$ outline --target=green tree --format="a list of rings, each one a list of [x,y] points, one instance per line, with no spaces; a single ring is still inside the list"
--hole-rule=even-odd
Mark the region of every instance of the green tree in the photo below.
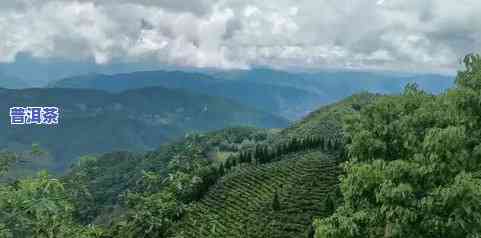
[[[182,213],[185,207],[175,196],[175,194],[165,191],[148,195],[138,194],[129,194],[129,211],[124,220],[119,223],[115,233],[115,237],[136,238],[141,238],[154,237],[158,238],[167,237],[170,235],[170,228]]]
[[[326,212],[329,214],[331,214],[335,211],[336,207],[336,201],[334,197],[334,195],[330,194],[325,197],[325,199],[324,204]]]
[[[314,238],[315,236],[315,229],[313,225],[310,225],[307,232],[307,238]]]
[[[281,208],[281,206],[278,193],[277,190],[274,194],[272,202],[272,210],[275,211],[279,211]]]
[[[1,176],[7,172],[11,164],[18,160],[18,158],[17,154],[10,152],[4,151],[0,151],[0,176]]]
[[[0,234],[12,237],[65,238],[70,237],[99,237],[103,232],[96,228],[92,227],[83,227],[75,223],[73,215],[74,208],[72,204],[69,200],[62,183],[58,180],[50,177],[46,172],[42,172],[36,178],[20,180],[15,187],[7,185],[0,186]]]
[[[468,56],[465,61],[466,69],[458,74],[456,88],[445,94],[438,96],[429,95],[417,89],[417,85],[409,85],[401,96],[383,97],[372,105],[361,109],[361,113],[349,119],[345,128],[347,136],[349,159],[344,166],[345,174],[341,179],[341,187],[344,203],[331,217],[316,221],[316,238],[348,237],[481,237],[481,180],[473,175],[478,172],[481,164],[480,142],[481,122],[481,61],[479,56]]]

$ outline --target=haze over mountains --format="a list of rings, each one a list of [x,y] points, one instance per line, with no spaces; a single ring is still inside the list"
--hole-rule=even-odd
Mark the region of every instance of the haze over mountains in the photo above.
[[[4,74],[1,71],[0,73],[0,88],[18,89],[22,88],[26,88],[31,87],[31,85],[23,80],[16,77],[11,76]]]
[[[154,149],[162,143],[181,137],[190,132],[203,132],[235,126],[252,126],[264,128],[284,128],[291,122],[302,118],[319,107],[359,92],[366,91],[377,93],[394,94],[401,92],[407,83],[418,83],[421,88],[433,93],[438,93],[453,85],[453,78],[448,76],[434,75],[410,75],[364,72],[325,72],[311,73],[289,72],[261,68],[249,70],[214,71],[193,72],[181,71],[142,71],[109,75],[95,73],[65,78],[52,82],[45,88],[18,90],[0,90],[1,100],[0,106],[5,113],[12,106],[45,106],[54,105],[62,108],[62,122],[57,128],[21,127],[12,127],[8,125],[8,113],[3,114],[0,129],[6,132],[0,136],[0,148],[19,150],[27,148],[33,143],[38,143],[50,153],[54,159],[48,167],[60,172],[81,155],[119,150],[144,151]],[[1,78],[0,87],[9,88],[27,88],[31,86],[16,78],[5,76]]]
[[[156,86],[160,86],[173,89],[182,89],[191,92],[231,99],[247,106],[260,110],[282,116],[291,120],[300,118],[321,103],[321,98],[315,93],[303,89],[287,86],[263,83],[262,80],[257,81],[237,80],[224,80],[207,75],[198,73],[189,73],[178,71],[148,71],[144,72],[137,72],[126,74],[107,75],[99,74],[92,74],[64,79],[49,85],[50,87],[61,88],[79,88],[105,90],[111,92],[120,92],[125,90]]]
[[[416,83],[423,89],[432,93],[439,93],[450,87],[454,81],[453,77],[432,74],[422,75],[412,75],[365,72],[347,72],[293,73],[268,69],[255,69],[251,70],[223,71],[213,71],[202,73],[189,73],[178,71],[150,71],[111,75],[93,74],[68,78],[51,83],[48,87],[67,88],[89,88],[117,92],[129,89],[157,86],[176,89],[182,89],[192,92],[215,96],[219,96],[231,99],[243,104],[261,110],[280,115],[291,120],[298,120],[319,106],[334,102],[350,95],[364,91],[376,93],[393,94],[401,92],[407,83]]]
[[[8,113],[4,113],[0,118],[0,147],[16,151],[28,149],[33,143],[37,143],[48,151],[51,155],[57,159],[50,169],[60,171],[81,155],[103,153],[114,150],[145,151],[155,149],[161,144],[189,133],[210,131],[235,126],[252,126],[266,128],[280,128],[288,125],[287,120],[271,114],[252,109],[227,99],[195,94],[179,90],[175,90],[158,87],[152,87],[125,91],[120,93],[112,93],[96,90],[72,89],[36,89],[14,90],[0,89],[0,111],[7,112],[11,106],[35,106],[54,105],[61,109],[60,125],[56,126],[19,125],[15,126],[10,125]]]

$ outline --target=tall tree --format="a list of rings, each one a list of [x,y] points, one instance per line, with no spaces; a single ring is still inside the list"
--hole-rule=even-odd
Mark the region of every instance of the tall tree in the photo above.
[[[359,115],[349,119],[346,128],[349,156],[349,160],[345,165],[345,175],[340,182],[344,201],[342,206],[330,217],[316,221],[316,237],[320,238],[389,237],[481,237],[481,180],[474,175],[481,166],[481,103],[481,60],[479,56],[468,56],[465,61],[466,69],[458,74],[456,87],[447,93],[439,96],[429,95],[417,89],[417,85],[409,85],[402,95],[382,98],[372,105],[364,108]]]
[[[0,176],[1,176],[8,171],[8,169],[12,163],[13,163],[18,160],[18,156],[14,153],[5,151],[0,151]]]
[[[272,202],[272,209],[275,211],[279,211],[281,209],[281,205],[280,204],[278,192],[276,191],[274,194]]]
[[[0,234],[3,237],[17,237],[21,238],[26,237],[63,238],[72,237],[100,237],[105,233],[97,228],[89,227],[83,227],[77,224],[73,216],[74,208],[67,195],[63,183],[56,179],[50,177],[47,173],[43,172],[35,178],[29,179],[22,179],[15,187],[7,185],[0,186]]]

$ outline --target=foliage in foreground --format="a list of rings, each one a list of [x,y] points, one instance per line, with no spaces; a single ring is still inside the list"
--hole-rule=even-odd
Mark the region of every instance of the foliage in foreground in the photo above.
[[[360,116],[351,118],[346,125],[350,161],[345,164],[346,175],[341,178],[341,188],[345,203],[338,208],[332,217],[315,221],[317,238],[381,237],[454,237],[481,237],[481,180],[474,175],[481,169],[481,81],[481,58],[477,56],[468,56],[465,61],[466,70],[459,73],[456,87],[445,94],[438,96],[427,95],[419,90],[413,85],[407,87],[403,95],[399,96],[382,98],[372,105],[362,110]]]
[[[62,237],[73,237],[86,238],[101,237],[104,232],[92,226],[83,227],[77,224],[73,216],[74,207],[70,201],[63,185],[59,180],[49,177],[47,173],[41,173],[35,178],[22,180],[15,184],[7,186],[0,186],[0,237],[4,238],[25,237],[51,238]]]

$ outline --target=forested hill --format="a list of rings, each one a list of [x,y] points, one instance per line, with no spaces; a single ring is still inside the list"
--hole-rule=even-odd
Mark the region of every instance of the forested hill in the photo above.
[[[195,134],[146,154],[137,154],[125,152],[110,153],[100,157],[83,157],[67,176],[57,179],[46,174],[0,186],[0,234],[6,237],[41,237],[48,232],[64,237],[109,238],[157,237],[194,238],[254,237],[273,238],[313,237],[319,238],[398,237],[479,237],[481,233],[481,186],[480,172],[481,124],[480,94],[481,84],[481,56],[470,55],[464,59],[465,69],[458,74],[455,87],[439,96],[424,92],[415,85],[408,85],[400,95],[384,96],[360,94],[316,111],[298,123],[282,131],[250,128],[235,128],[204,134]],[[10,154],[0,154],[0,174],[16,158]]]
[[[99,233],[111,237],[247,237],[277,237],[303,237],[314,231],[311,225],[313,219],[331,214],[338,201],[337,177],[339,173],[338,162],[339,153],[334,136],[340,134],[343,115],[358,113],[359,108],[369,103],[373,95],[362,94],[323,108],[285,130],[270,130],[250,128],[233,128],[211,133],[190,136],[173,143],[164,145],[157,150],[145,155],[125,152],[110,153],[99,157],[84,157],[62,181],[67,186],[66,197],[73,196],[72,201],[76,209],[72,216],[79,220],[81,224],[97,224]],[[303,124],[321,134],[306,133]],[[278,200],[278,205],[273,205],[274,200]],[[290,139],[283,139],[287,133]]]
[[[320,135],[331,138],[341,138],[344,122],[347,116],[358,113],[365,107],[371,103],[377,98],[381,97],[383,95],[364,92],[364,93],[355,94],[335,103],[324,106],[312,112],[303,119],[293,124],[289,127],[281,131],[280,135],[276,139],[280,141],[285,141],[294,138],[316,137]]]
[[[85,88],[102,90],[112,92],[119,92],[131,89],[158,86],[173,89],[182,89],[190,92],[197,93],[230,99],[252,108],[282,116],[291,120],[298,119],[322,103],[322,98],[318,95],[309,91],[292,87],[279,85],[265,84],[260,81],[256,82],[240,80],[225,80],[219,79],[200,73],[193,73],[178,71],[147,71],[122,74],[107,75],[99,74],[93,74],[63,79],[52,83],[48,87],[61,88]]]
[[[380,96],[367,93],[362,93],[345,99],[337,103],[323,107],[310,114],[302,120],[266,139],[257,143],[256,147],[246,154],[241,154],[240,158],[225,162],[228,169],[235,163],[235,168],[230,170],[199,202],[194,203],[192,207],[181,220],[175,229],[177,237],[293,237],[312,237],[314,230],[311,224],[314,219],[330,216],[339,202],[338,176],[341,171],[339,165],[344,153],[340,146],[342,142],[343,120],[351,116],[358,115],[361,109],[367,106]]]
[[[16,151],[28,148],[34,143],[38,144],[49,152],[55,158],[54,169],[60,169],[68,165],[80,155],[108,152],[114,150],[144,151],[156,148],[161,144],[175,138],[182,137],[187,133],[202,132],[236,126],[254,126],[264,128],[280,128],[289,125],[286,120],[270,114],[251,109],[232,101],[221,98],[194,94],[183,91],[157,87],[132,90],[119,93],[110,93],[94,90],[68,89],[36,89],[14,90],[0,89],[0,109],[5,112],[0,118],[0,147]],[[61,109],[60,124],[56,126],[24,125],[11,126],[8,111],[11,106],[56,106]]]
[[[337,202],[336,194],[338,168],[336,160],[340,154],[335,148],[333,135],[339,135],[342,121],[337,118],[352,113],[359,113],[355,110],[361,103],[364,107],[374,95],[368,94],[361,94],[348,99],[340,103],[323,108],[305,119],[282,131],[250,128],[236,128],[200,135],[193,135],[176,143],[163,146],[159,150],[143,156],[125,153],[108,154],[96,159],[84,159],[65,180],[73,187],[84,187],[93,197],[79,201],[82,221],[111,226],[129,220],[128,226],[113,231],[115,237],[125,233],[135,236],[142,236],[143,232],[151,226],[156,227],[152,234],[146,237],[180,236],[185,237],[245,237],[245,232],[249,233],[249,237],[297,237],[306,235],[314,218],[331,214],[333,207],[318,206],[328,200],[334,206]],[[310,124],[320,133],[321,137],[315,137],[297,128],[305,124]],[[280,209],[275,211],[270,208],[274,194],[279,197]],[[326,123],[337,122],[335,132],[324,130]],[[152,208],[157,200],[165,203],[160,211]],[[165,219],[166,223],[146,222],[152,219]],[[292,135],[290,140],[281,140],[285,133]],[[309,142],[301,138],[313,138]],[[322,142],[313,140],[322,137]],[[178,212],[182,213],[181,217],[176,216]]]

